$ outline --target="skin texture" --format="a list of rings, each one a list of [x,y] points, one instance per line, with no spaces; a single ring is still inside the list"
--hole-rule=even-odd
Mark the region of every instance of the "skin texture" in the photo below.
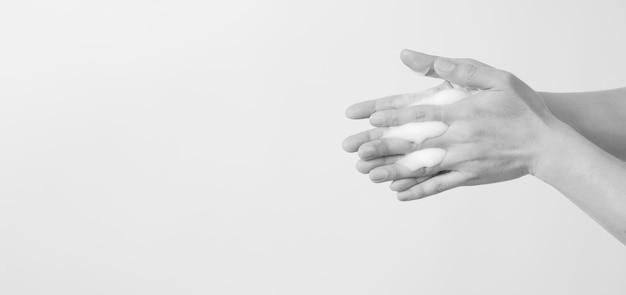
[[[626,133],[624,129],[624,122],[626,122],[626,88],[620,88],[611,90],[577,93],[553,93],[541,92],[539,93],[544,99],[548,107],[557,118],[571,127],[586,138],[601,148],[623,161],[626,161]]]
[[[393,96],[352,105],[346,112],[347,117],[354,119],[370,118],[370,123],[378,128],[346,138],[343,148],[350,152],[358,152],[361,159],[356,168],[363,173],[369,173],[374,182],[392,181],[391,189],[398,191],[397,198],[405,201],[423,198],[460,186],[494,183],[514,179],[531,173],[560,191],[626,245],[626,165],[604,149],[623,159],[625,155],[626,134],[620,124],[626,118],[626,103],[613,101],[616,93],[624,94],[624,90],[615,90],[594,107],[590,107],[584,96],[538,93],[512,74],[469,59],[448,59],[405,50],[400,57],[409,68],[431,77],[443,79],[461,86],[482,90],[452,105],[432,106],[419,105],[404,108],[423,94]],[[397,139],[380,139],[386,128],[407,122],[442,121],[450,128],[442,135],[419,144]],[[408,171],[396,163],[401,155],[425,148],[442,148],[448,152],[439,165],[414,171]],[[584,112],[590,113],[591,118],[579,119]],[[565,123],[572,123],[574,129]]]

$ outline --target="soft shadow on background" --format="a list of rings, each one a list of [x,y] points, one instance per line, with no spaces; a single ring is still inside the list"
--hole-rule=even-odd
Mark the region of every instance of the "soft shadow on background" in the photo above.
[[[626,252],[623,246],[555,190],[530,177],[493,185],[456,189],[431,198],[408,203],[399,203],[385,185],[375,185],[353,168],[357,157],[341,151],[342,138],[369,127],[365,122],[351,122],[342,116],[345,108],[354,102],[431,87],[438,82],[414,75],[401,64],[398,53],[404,48],[453,57],[471,57],[514,73],[536,90],[569,92],[626,86],[623,1],[455,1],[317,1],[313,2],[273,1],[214,2],[200,1],[4,1],[0,8],[0,294],[519,294],[626,294]]]

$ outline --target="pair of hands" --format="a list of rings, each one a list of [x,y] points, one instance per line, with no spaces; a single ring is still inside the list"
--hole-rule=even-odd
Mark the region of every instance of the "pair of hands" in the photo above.
[[[422,105],[410,106],[434,92],[450,87],[447,82],[436,88],[416,93],[396,95],[355,104],[347,109],[346,116],[351,119],[367,119],[376,128],[353,135],[344,140],[343,147],[347,152],[358,152],[360,159],[357,164],[357,170],[362,173],[369,173],[370,179],[377,183],[391,181],[391,189],[397,192],[398,199],[404,201],[424,198],[460,186],[486,184],[514,179],[530,173],[542,162],[545,155],[542,151],[550,142],[552,127],[558,120],[550,113],[541,96],[512,74],[470,59],[452,59],[432,56],[405,49],[401,55],[401,61],[411,69],[426,76],[442,79],[467,88],[479,90],[462,100],[449,105]],[[443,135],[418,143],[396,138],[382,138],[387,128],[413,122],[440,121],[448,125],[448,129]],[[440,148],[447,151],[442,161],[437,165],[412,171],[396,163],[402,155],[426,148]]]

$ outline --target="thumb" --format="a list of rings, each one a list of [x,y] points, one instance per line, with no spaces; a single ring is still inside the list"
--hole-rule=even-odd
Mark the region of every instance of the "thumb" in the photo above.
[[[442,57],[438,57],[434,62],[434,69],[437,75],[441,78],[449,81],[452,83],[463,86],[481,89],[487,89],[498,88],[504,84],[511,75],[506,72],[493,68],[477,64],[465,63],[460,63],[454,60]]]
[[[430,77],[438,78],[438,77],[434,70],[433,64],[438,57],[407,49],[404,49],[401,53],[400,57],[402,62],[409,68],[415,72],[422,75]]]

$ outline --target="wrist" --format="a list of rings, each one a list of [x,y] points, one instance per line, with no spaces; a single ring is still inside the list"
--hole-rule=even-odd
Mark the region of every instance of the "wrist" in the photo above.
[[[570,126],[555,118],[555,120],[548,124],[538,142],[535,156],[529,168],[529,173],[545,182],[551,183],[564,167],[560,167],[576,154],[575,148],[581,145],[576,143],[581,136]]]

